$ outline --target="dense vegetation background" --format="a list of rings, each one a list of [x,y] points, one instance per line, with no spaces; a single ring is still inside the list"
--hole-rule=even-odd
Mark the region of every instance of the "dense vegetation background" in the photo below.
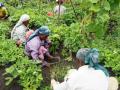
[[[29,27],[32,29],[36,29],[42,25],[48,25],[51,31],[51,33],[50,37],[53,43],[51,50],[51,51],[54,55],[57,51],[62,58],[61,63],[60,63],[53,65],[53,67],[51,71],[51,77],[55,77],[58,80],[62,81],[64,76],[66,73],[68,69],[73,68],[71,64],[78,49],[83,48],[98,48],[100,52],[100,63],[104,65],[109,70],[110,74],[111,75],[117,77],[120,82],[120,0],[68,0],[70,1],[64,3],[67,9],[67,11],[64,15],[60,16],[58,15],[52,16],[48,16],[47,14],[48,12],[52,12],[55,5],[55,0],[51,0],[51,3],[46,0],[11,0],[0,0],[0,2],[4,2],[4,3],[8,10],[11,17],[7,20],[0,20],[0,67],[4,67],[5,69],[6,85],[8,85],[14,81],[15,80],[18,82],[21,87],[25,90],[50,90],[50,86],[48,85],[42,84],[42,77],[40,65],[28,59],[23,53],[23,48],[22,46],[18,48],[16,46],[14,41],[10,40],[10,33],[13,27],[19,19],[20,16],[25,13],[30,15],[31,18]],[[70,63],[62,63],[66,61]]]

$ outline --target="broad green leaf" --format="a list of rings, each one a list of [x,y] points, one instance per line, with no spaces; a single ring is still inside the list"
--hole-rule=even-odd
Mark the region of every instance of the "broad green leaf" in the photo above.
[[[109,0],[109,4],[110,4],[112,10],[115,10],[120,8],[120,0]]]
[[[110,5],[108,1],[106,0],[104,2],[104,9],[108,11],[110,10]]]
[[[14,80],[13,79],[12,77],[8,77],[4,79],[7,81],[7,82],[4,84],[8,86],[10,84],[12,84],[10,83]]]
[[[108,14],[104,14],[98,17],[100,18],[102,22],[105,22],[109,20],[110,18]]]
[[[100,10],[100,9],[99,5],[94,5],[90,7],[90,10],[95,12],[99,12]]]
[[[14,70],[15,69],[14,66],[12,66],[6,69],[7,74],[8,73],[12,73]]]

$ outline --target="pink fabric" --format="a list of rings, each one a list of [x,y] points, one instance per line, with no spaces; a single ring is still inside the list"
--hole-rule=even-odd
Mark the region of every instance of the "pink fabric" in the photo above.
[[[27,56],[31,56],[34,60],[39,59],[39,58],[44,59],[44,55],[43,55],[45,51],[48,51],[47,47],[42,46],[44,43],[44,41],[41,41],[39,37],[40,36],[37,36],[35,37],[29,41],[27,43],[25,46],[25,53]],[[49,40],[48,39],[48,41],[49,41]]]
[[[26,32],[25,38],[26,38],[27,41],[30,36],[34,31],[32,30],[28,30],[30,31]]]
[[[42,45],[39,49],[39,58],[43,60],[44,59],[44,55],[48,50],[43,46]]]
[[[43,41],[41,41],[39,37],[40,36],[37,36],[35,37],[28,42],[27,43],[25,46],[25,51],[26,55],[30,56],[35,60],[39,58],[39,48],[41,47],[41,43],[45,42]]]

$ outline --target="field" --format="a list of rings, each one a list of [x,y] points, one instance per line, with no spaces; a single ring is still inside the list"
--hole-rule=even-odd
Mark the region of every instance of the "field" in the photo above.
[[[53,12],[53,8],[55,7],[55,0],[51,0],[49,3],[47,0],[22,0],[22,2],[19,0],[0,0],[0,2],[4,2],[4,3],[8,10],[10,15],[8,19],[6,20],[0,20],[0,90],[51,90],[50,84],[45,83],[49,82],[50,78],[54,78],[60,82],[64,80],[65,75],[69,69],[74,68],[74,64],[75,56],[76,52],[81,48],[95,48],[99,49],[100,55],[100,63],[105,66],[108,70],[110,74],[110,76],[115,76],[118,80],[120,83],[120,1],[118,0],[70,0],[65,2],[64,5],[67,9],[66,13],[65,14],[60,16],[60,15],[49,16],[47,12]],[[24,47],[22,46],[18,47],[16,46],[14,41],[10,39],[10,33],[12,29],[22,14],[26,14],[30,15],[30,22],[29,27],[32,29],[36,29],[43,25],[47,25],[50,29],[51,31],[50,38],[52,42],[52,46],[50,50],[53,55],[58,55],[61,57],[61,61],[58,63],[52,63],[51,61],[51,68],[40,68],[42,67],[38,63],[31,60],[26,56],[24,54]],[[42,74],[44,75],[48,75],[48,79],[47,80],[43,80],[43,78]],[[43,72],[44,70],[42,69],[47,69]]]

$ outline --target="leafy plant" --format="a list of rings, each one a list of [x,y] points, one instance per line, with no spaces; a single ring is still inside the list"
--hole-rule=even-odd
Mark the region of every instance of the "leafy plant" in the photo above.
[[[34,1],[33,0],[27,1],[25,1],[22,5],[22,7],[18,7],[20,2],[15,0],[16,1],[5,3],[6,7],[7,6],[10,13],[10,17],[9,20],[4,21],[0,21],[0,66],[6,66],[6,71],[5,75],[7,75],[6,80],[6,85],[10,84],[13,80],[17,80],[19,84],[23,87],[24,90],[38,90],[36,89],[45,90],[50,90],[50,86],[41,86],[42,77],[41,70],[41,66],[34,62],[35,61],[30,60],[25,56],[23,50],[24,52],[23,47],[16,47],[15,42],[11,40],[7,39],[9,34],[9,31],[11,31],[13,27],[17,22],[22,14],[29,14],[31,18],[29,27],[32,28],[38,28],[42,25],[48,25],[51,31],[50,38],[52,42],[51,52],[57,52],[59,51],[63,55],[65,60],[71,62],[72,58],[70,54],[72,53],[76,53],[78,49],[87,47],[90,48],[98,48],[100,52],[100,63],[104,65],[107,68],[112,70],[113,75],[117,77],[120,82],[120,65],[119,61],[120,57],[120,49],[119,51],[120,45],[120,37],[119,39],[120,33],[120,16],[119,7],[120,1],[118,0],[75,0],[72,4],[76,6],[75,9],[75,13],[72,9],[71,4],[64,4],[67,6],[68,10],[65,15],[61,16],[60,17],[58,21],[58,16],[55,16],[51,17],[47,16],[47,12],[52,10],[54,4],[50,3],[51,4],[46,4],[46,2],[38,0]],[[72,65],[69,63],[62,62],[64,63],[55,64],[57,65],[53,66],[51,72],[52,72],[51,76],[53,76],[58,80],[63,81],[63,79],[68,69],[72,68]],[[112,34],[110,35],[109,36],[106,32],[109,28],[113,30]],[[112,27],[111,20],[117,22],[115,23],[118,23],[113,26]],[[10,6],[16,2],[17,2],[15,7]],[[76,12],[77,18],[75,15]],[[91,33],[93,34],[95,35],[91,35]]]
[[[18,48],[16,47],[14,42],[11,40],[6,40],[8,39],[4,40],[4,39],[0,41],[0,65],[10,64],[8,63],[12,62],[16,62],[16,60],[18,60],[22,58],[23,57],[24,57],[22,48]],[[19,53],[20,52],[22,53]]]
[[[10,84],[13,79],[18,78],[20,79],[18,80],[19,84],[23,87],[23,90],[35,90],[39,87],[42,80],[41,68],[40,67],[36,65],[37,64],[32,61],[25,59],[23,59],[18,61],[10,67],[8,68],[6,68],[6,74],[11,74],[11,77],[7,77],[6,80],[7,78],[7,83],[6,83],[7,85]]]
[[[5,66],[7,66],[5,75],[8,74],[8,77],[5,79],[7,80],[6,85],[9,85],[14,79],[19,78],[18,81],[23,88],[25,90],[36,90],[40,85],[40,83],[42,80],[41,68],[39,64],[38,66],[36,62],[35,64],[35,62],[30,60],[26,57],[25,56],[23,52],[23,49],[21,48],[16,47],[15,43],[11,40],[4,40],[0,41],[0,65]]]
[[[0,22],[0,39],[3,39],[11,37],[9,36],[9,32],[11,28],[10,27],[10,23],[9,22],[1,21]]]

